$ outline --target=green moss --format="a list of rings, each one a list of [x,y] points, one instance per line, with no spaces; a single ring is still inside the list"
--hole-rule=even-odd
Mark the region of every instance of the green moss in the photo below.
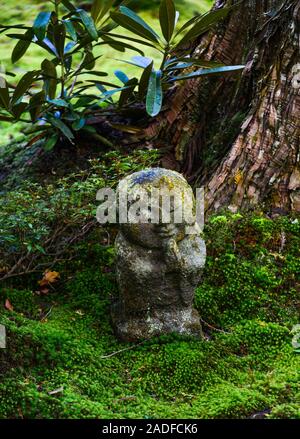
[[[299,246],[300,224],[296,218],[282,218],[272,221],[258,214],[250,215],[216,216],[211,218],[206,227],[206,238],[208,249],[208,255],[203,282],[198,289],[196,295],[196,303],[204,320],[228,328],[244,319],[258,319],[262,321],[284,323],[291,326],[298,323],[299,317],[299,287],[300,271]]]
[[[275,407],[274,408],[271,415],[270,414],[270,418],[277,419],[300,419],[300,394],[298,394],[297,399],[297,403],[285,404],[281,404]]]
[[[6,300],[9,300],[10,303],[13,303],[14,310],[30,318],[36,318],[40,315],[42,311],[37,302],[35,295],[33,291],[25,290],[21,290],[9,288],[0,288],[0,301],[1,305],[5,304]]]
[[[299,222],[294,218],[280,218],[272,221],[259,214],[243,215],[226,215],[209,219],[205,232],[208,250],[208,260],[203,282],[197,290],[196,304],[202,316],[206,339],[201,340],[173,335],[156,338],[137,346],[119,343],[115,337],[110,323],[110,305],[116,294],[113,264],[113,248],[99,244],[100,235],[96,229],[85,240],[75,245],[76,259],[64,263],[58,268],[62,275],[61,279],[45,297],[34,293],[38,278],[32,279],[31,287],[26,291],[11,287],[1,290],[1,300],[9,299],[14,307],[14,312],[1,308],[0,321],[7,328],[7,350],[0,349],[0,418],[8,418],[242,418],[266,416],[273,418],[299,418],[300,359],[292,345],[292,326],[299,322]]]

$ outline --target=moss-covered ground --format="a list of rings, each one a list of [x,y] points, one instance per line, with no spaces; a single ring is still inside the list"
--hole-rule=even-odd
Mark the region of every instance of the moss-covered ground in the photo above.
[[[109,232],[112,240],[116,230],[96,226],[86,235],[69,246],[66,255],[52,265],[53,257],[46,244],[64,221],[72,224],[72,231],[83,226],[81,221],[94,216],[96,188],[105,184],[114,185],[120,176],[139,168],[151,165],[154,153],[144,152],[128,156],[117,153],[106,154],[97,161],[90,162],[88,170],[39,185],[27,176],[27,184],[14,180],[14,189],[4,189],[1,198],[1,271],[5,275],[14,264],[14,255],[37,256],[37,261],[60,273],[60,279],[44,290],[38,284],[43,270],[6,279],[0,286],[0,323],[7,328],[7,349],[0,349],[0,418],[242,418],[257,417],[280,418],[300,418],[300,358],[296,343],[298,337],[291,331],[299,322],[300,300],[300,218],[295,216],[270,218],[258,211],[239,214],[218,214],[207,219],[205,230],[208,255],[203,281],[196,291],[195,304],[202,318],[205,339],[184,338],[174,335],[154,339],[138,345],[120,343],[114,335],[110,320],[110,304],[117,292],[114,274],[112,243],[106,241]]]

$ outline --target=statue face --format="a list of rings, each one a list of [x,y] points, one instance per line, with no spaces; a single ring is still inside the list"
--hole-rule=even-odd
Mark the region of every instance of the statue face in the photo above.
[[[162,248],[166,240],[173,238],[178,242],[184,238],[185,234],[185,227],[191,222],[187,222],[183,207],[187,206],[192,210],[194,203],[194,198],[192,190],[181,175],[173,171],[157,168],[130,175],[119,184],[118,192],[126,190],[129,222],[121,225],[121,229],[128,240],[146,248]]]
[[[177,225],[171,223],[169,224],[124,224],[120,227],[122,231],[128,240],[136,244],[146,248],[154,248],[158,249],[163,247],[165,241],[172,238],[176,240],[177,242],[183,239],[185,235],[185,226],[181,224]]]

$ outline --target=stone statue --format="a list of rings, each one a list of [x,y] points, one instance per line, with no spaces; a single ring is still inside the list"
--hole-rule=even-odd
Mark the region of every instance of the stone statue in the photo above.
[[[128,207],[134,208],[138,218],[142,217],[143,221],[127,222],[120,224],[120,230],[115,242],[116,254],[116,270],[120,296],[119,301],[112,306],[112,319],[116,334],[122,341],[137,341],[150,338],[156,335],[171,333],[177,333],[191,335],[201,335],[201,326],[198,313],[193,307],[194,291],[201,278],[206,256],[206,249],[204,241],[201,237],[201,232],[194,219],[194,224],[182,217],[178,222],[175,214],[182,205],[175,202],[175,198],[179,200],[193,212],[195,207],[195,199],[191,188],[180,173],[160,168],[153,168],[137,172],[122,180],[119,184],[117,192],[118,198],[126,189],[128,196],[126,202]],[[173,197],[168,206],[172,217],[166,222],[163,217],[163,209],[167,210],[163,204],[163,198],[159,197],[159,202],[153,208],[149,208],[149,202],[141,207],[141,194],[152,194],[156,190],[160,193],[172,193]],[[156,222],[148,219],[156,211]],[[192,225],[194,233],[189,233]]]

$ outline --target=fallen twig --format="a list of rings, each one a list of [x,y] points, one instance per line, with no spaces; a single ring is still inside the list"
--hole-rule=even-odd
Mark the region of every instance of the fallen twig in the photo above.
[[[144,344],[146,342],[150,340],[148,339],[144,340],[143,341],[133,345],[133,346],[128,347],[112,353],[104,356],[99,357],[102,359],[104,359],[109,358],[114,356],[125,351],[131,350],[135,348],[140,345]]]
[[[48,316],[49,318],[50,313],[51,314],[53,307],[52,305],[51,307],[47,313],[42,317],[40,321],[45,321]]]
[[[230,334],[233,332],[228,332],[221,329],[215,327],[209,324],[200,317],[200,320],[204,325],[213,330],[219,332],[226,334]]]

